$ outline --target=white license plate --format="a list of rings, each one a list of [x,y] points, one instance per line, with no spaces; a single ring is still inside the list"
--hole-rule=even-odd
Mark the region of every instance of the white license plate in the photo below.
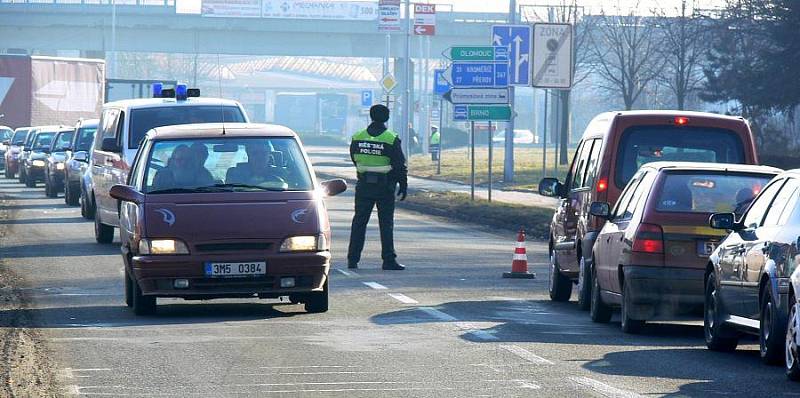
[[[258,276],[265,275],[266,271],[266,262],[207,262],[205,265],[205,275],[208,277],[237,277]]]

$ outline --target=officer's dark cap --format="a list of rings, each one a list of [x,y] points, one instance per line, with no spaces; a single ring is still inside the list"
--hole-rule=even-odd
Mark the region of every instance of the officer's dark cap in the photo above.
[[[376,104],[378,105],[373,105],[370,109],[370,117],[372,121],[380,123],[384,123],[388,121],[390,116],[390,110],[386,106],[381,104]]]

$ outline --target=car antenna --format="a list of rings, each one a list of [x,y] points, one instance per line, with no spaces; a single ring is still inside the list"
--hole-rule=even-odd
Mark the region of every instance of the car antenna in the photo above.
[[[225,118],[224,105],[222,99],[222,71],[220,59],[220,55],[221,54],[217,53],[217,64],[218,82],[219,92],[220,106],[222,121],[222,135],[226,135],[225,124]]]

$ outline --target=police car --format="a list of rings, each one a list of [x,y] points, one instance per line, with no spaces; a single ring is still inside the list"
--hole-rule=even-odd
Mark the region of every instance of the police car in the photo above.
[[[126,100],[107,103],[104,105],[94,143],[88,175],[91,180],[90,191],[86,193],[88,201],[94,207],[88,213],[94,213],[95,236],[98,243],[111,243],[114,235],[114,228],[119,226],[119,202],[110,196],[109,192],[112,186],[126,183],[130,169],[140,144],[147,132],[154,128],[172,125],[203,123],[244,123],[249,122],[243,107],[236,101],[212,98],[199,98],[200,93],[198,89],[188,89],[186,85],[179,84],[173,89],[164,89],[161,84],[153,84],[153,98]]]

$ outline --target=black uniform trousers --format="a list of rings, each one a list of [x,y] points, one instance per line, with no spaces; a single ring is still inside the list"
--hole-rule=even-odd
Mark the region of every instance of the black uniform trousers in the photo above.
[[[360,260],[365,241],[367,225],[372,213],[373,208],[377,206],[378,217],[382,250],[382,259],[384,263],[392,263],[396,257],[393,240],[393,236],[395,201],[394,190],[396,183],[369,184],[360,180],[356,186],[355,203],[355,213],[352,221],[351,232],[348,254],[348,264],[357,264]]]

